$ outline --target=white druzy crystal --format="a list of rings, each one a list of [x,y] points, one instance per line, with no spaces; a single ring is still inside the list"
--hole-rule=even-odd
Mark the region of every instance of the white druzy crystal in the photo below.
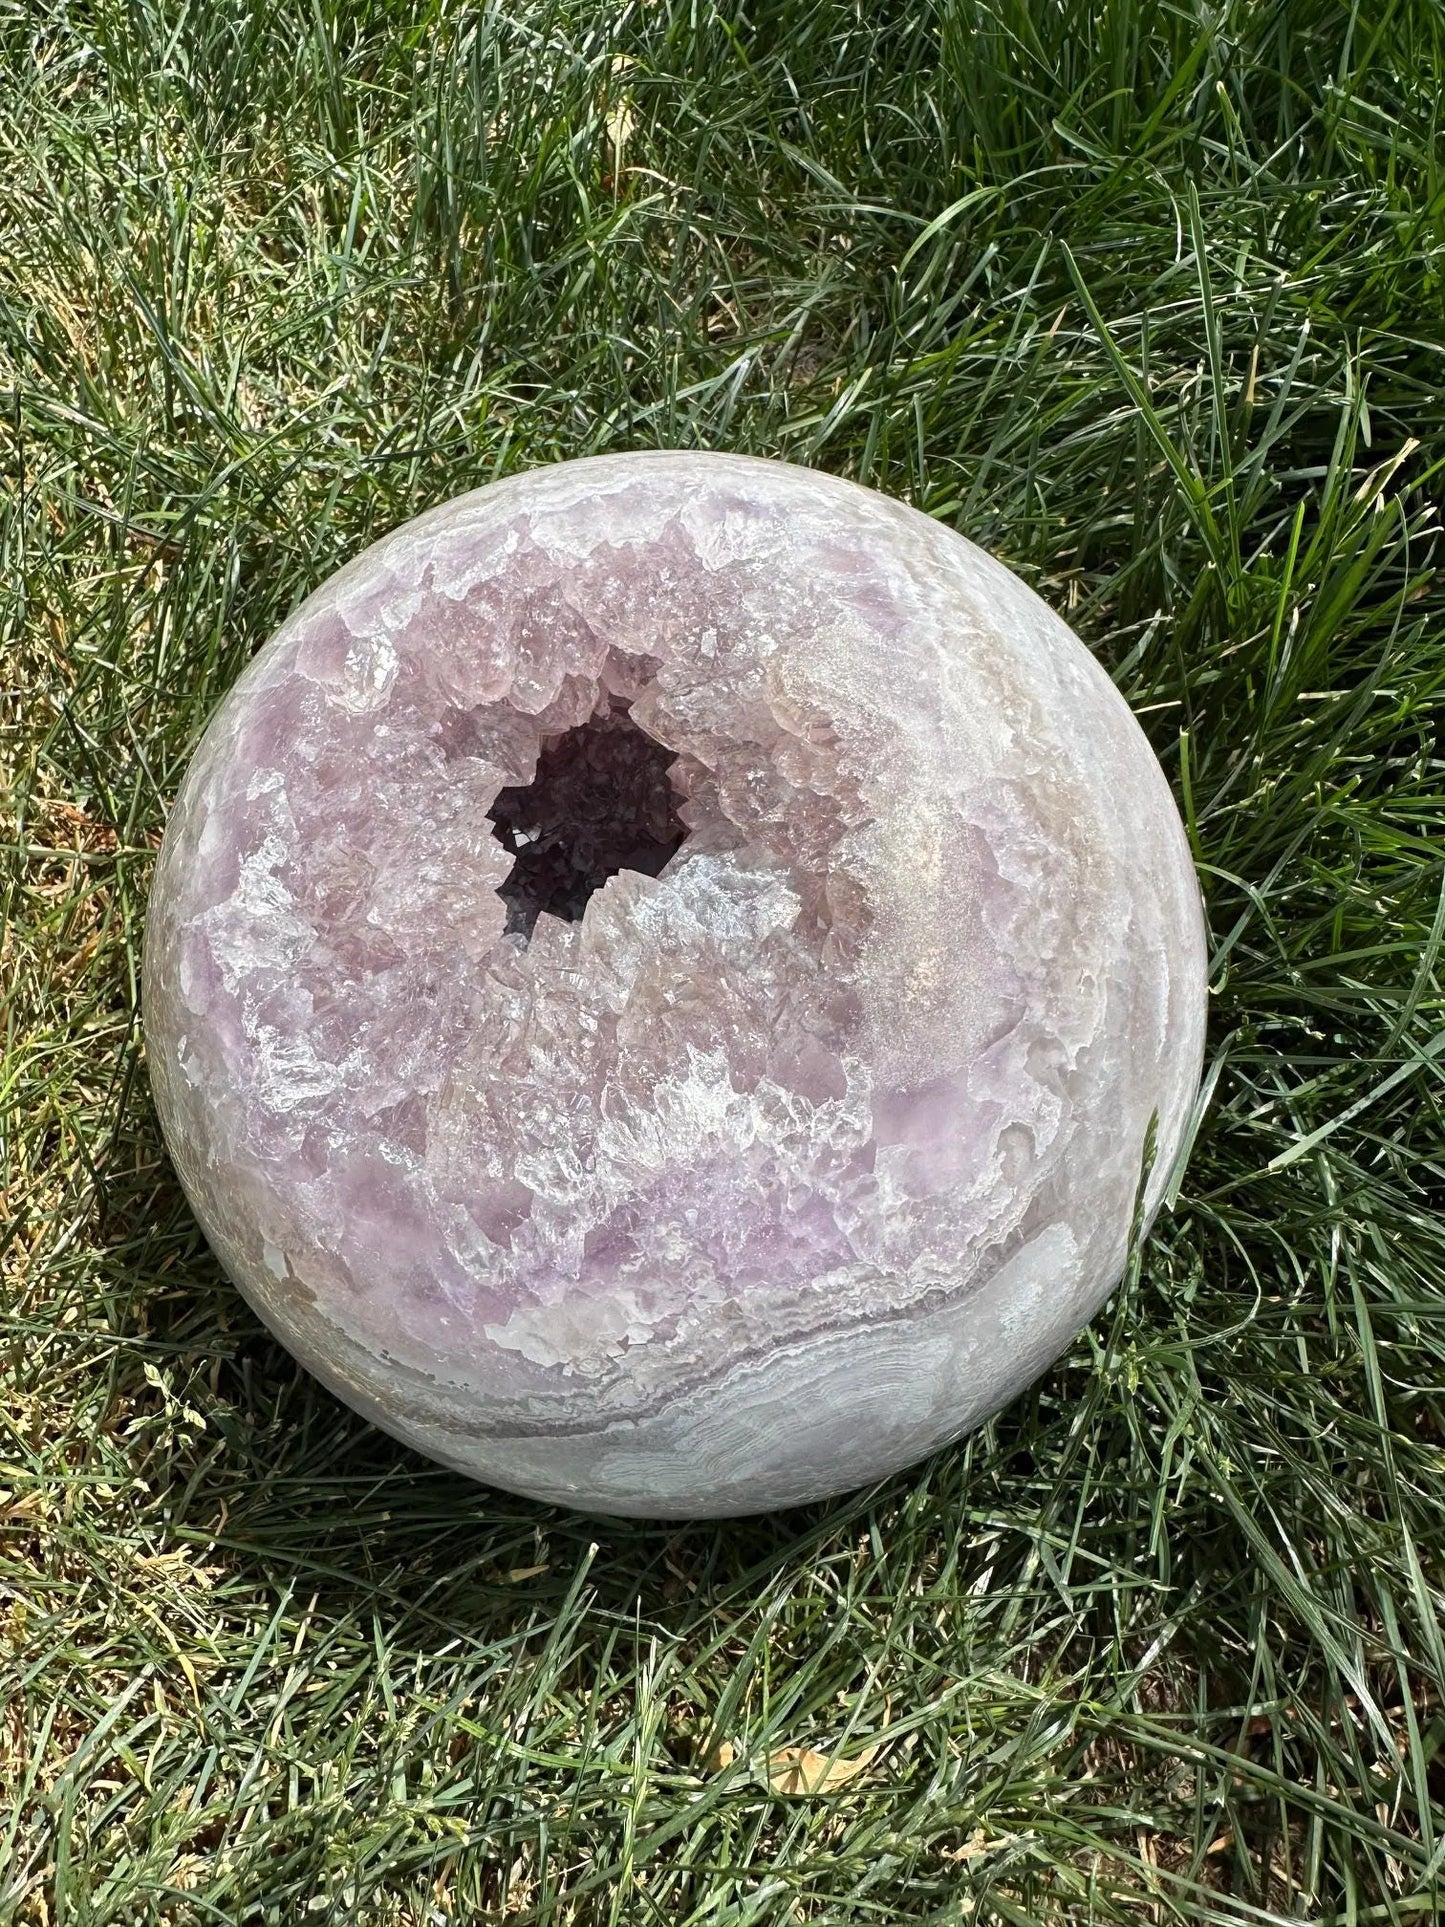
[[[324,1382],[399,1437],[478,1478],[602,1512],[679,1516],[749,1512],[819,1497],[888,1473],[959,1436],[1027,1385],[1093,1314],[1120,1275],[1154,1120],[1145,1210],[1156,1207],[1197,1090],[1205,1016],[1205,933],[1188,845],[1159,763],[1111,682],[1061,620],[1008,570],[948,529],[877,493],[780,463],[677,452],[582,460],[490,485],[404,525],[323,584],[259,654],[210,725],[171,816],[151,901],[144,988],[151,1068],[168,1143],[202,1226],[252,1305]]]

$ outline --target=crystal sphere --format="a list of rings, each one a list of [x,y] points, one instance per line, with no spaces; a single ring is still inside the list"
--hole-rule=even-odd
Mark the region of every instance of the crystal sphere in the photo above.
[[[1061,619],[1005,567],[949,529],[874,491],[789,465],[715,454],[649,453],[566,462],[460,496],[378,541],[301,603],[236,683],[203,737],[167,827],[149,908],[144,988],[149,1060],[161,1121],[184,1188],[223,1265],[273,1332],[330,1388],[389,1431],[453,1468],[539,1498],[605,1513],[679,1517],[753,1512],[825,1496],[882,1476],[957,1438],[1029,1384],[1098,1308],[1120,1276],[1136,1211],[1153,1213],[1184,1135],[1202,1064],[1206,982],[1202,909],[1187,841],[1160,765],[1115,687]]]

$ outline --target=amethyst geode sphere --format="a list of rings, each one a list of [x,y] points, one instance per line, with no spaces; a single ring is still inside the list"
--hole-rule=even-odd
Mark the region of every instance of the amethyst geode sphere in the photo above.
[[[377,543],[312,594],[250,665],[206,732],[168,826],[150,907],[145,984],[150,1063],[164,1130],[186,1191],[222,1262],[267,1323],[326,1384],[395,1435],[480,1479],[599,1512],[664,1516],[742,1513],[818,1498],[888,1473],[962,1434],[1026,1386],[1096,1310],[1122,1272],[1151,1120],[1158,1119],[1144,1208],[1156,1206],[1196,1094],[1205,1024],[1205,936],[1191,855],[1163,773],[1111,681],[1057,616],[1007,569],[945,527],[875,492],[780,463],[677,452],[580,460],[491,485],[426,514]]]

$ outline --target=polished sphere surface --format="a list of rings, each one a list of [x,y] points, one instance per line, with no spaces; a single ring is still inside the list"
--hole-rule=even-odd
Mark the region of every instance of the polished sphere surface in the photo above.
[[[1164,775],[1124,700],[1066,624],[1008,569],[944,526],[876,492],[789,465],[722,455],[658,452],[574,461],[489,485],[399,527],[323,584],[261,649],[210,723],[171,813],[151,898],[144,979],[148,1054],[161,1120],[184,1187],[220,1260],[268,1325],[330,1387],[399,1438],[480,1479],[595,1512],[677,1517],[751,1512],[822,1497],[899,1469],[971,1428],[1030,1383],[1099,1307],[1121,1274],[1151,1139],[1143,1211],[1157,1208],[1199,1084],[1205,1013],[1205,932],[1189,847]]]

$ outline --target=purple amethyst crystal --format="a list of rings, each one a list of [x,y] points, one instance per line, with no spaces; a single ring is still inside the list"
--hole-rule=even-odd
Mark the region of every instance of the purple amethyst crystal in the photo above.
[[[813,1499],[886,1474],[962,1434],[1027,1385],[1096,1310],[1121,1273],[1152,1118],[1158,1122],[1145,1208],[1156,1206],[1196,1093],[1205,1021],[1205,938],[1191,855],[1164,776],[1115,687],[1061,620],[1002,565],[937,523],[872,491],[780,463],[683,453],[605,457],[533,472],[457,499],[395,531],[322,585],[258,655],[209,726],[170,819],[152,896],[146,951],[146,1032],[161,1121],[185,1189],[222,1262],[275,1333],[330,1387],[400,1438],[477,1478],[602,1512],[682,1516],[749,1512]]]

